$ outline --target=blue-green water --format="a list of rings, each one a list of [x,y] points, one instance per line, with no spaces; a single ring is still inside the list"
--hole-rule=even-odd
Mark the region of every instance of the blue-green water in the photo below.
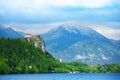
[[[66,74],[68,73],[64,74],[63,73],[59,74],[19,74],[5,75],[0,75],[0,80],[120,80],[120,73],[86,73],[72,74]]]

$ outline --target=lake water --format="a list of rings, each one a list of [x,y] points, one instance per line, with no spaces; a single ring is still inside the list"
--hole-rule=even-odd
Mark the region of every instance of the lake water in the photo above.
[[[86,73],[72,74],[62,73],[60,74],[19,74],[5,75],[0,75],[0,80],[120,80],[120,73]]]

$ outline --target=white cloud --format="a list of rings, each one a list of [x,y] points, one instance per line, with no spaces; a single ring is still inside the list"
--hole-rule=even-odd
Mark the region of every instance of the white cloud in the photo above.
[[[91,8],[97,8],[106,6],[110,4],[111,4],[111,0],[76,0],[76,4],[82,7]]]
[[[46,4],[47,2],[49,5],[62,6],[78,6],[88,8],[97,8],[105,6],[112,4],[112,2],[115,0],[54,0],[48,1],[50,0],[44,0]]]
[[[30,17],[31,21],[33,18],[33,21],[37,19],[43,21],[51,19],[51,20],[57,16],[60,18],[58,18],[54,20],[56,21],[60,19],[64,19],[62,21],[64,22],[66,18],[71,18],[73,19],[72,22],[77,20],[74,20],[75,17],[75,19],[80,16],[81,18],[79,19],[83,20],[88,15],[87,19],[86,18],[85,20],[86,22],[83,23],[83,26],[87,24],[87,21],[88,20],[90,19],[91,20],[95,18],[90,16],[89,13],[92,13],[99,16],[100,15],[110,15],[114,17],[115,16],[110,14],[115,13],[119,13],[119,11],[118,9],[112,10],[114,9],[105,10],[99,9],[101,10],[96,10],[96,9],[92,11],[87,10],[87,9],[74,14],[69,13],[66,12],[56,11],[57,7],[61,7],[63,8],[67,6],[74,7],[92,8],[98,8],[106,6],[109,6],[115,4],[120,4],[120,0],[0,0],[0,16],[4,15],[6,12],[5,11],[11,12],[10,14],[12,14],[14,16],[15,13],[20,13],[21,15],[25,15],[25,18],[27,15],[28,20]],[[95,30],[107,37],[113,39],[120,39],[120,29],[115,29],[108,27],[110,26],[105,26],[101,24],[94,27],[92,26]],[[36,33],[43,33],[47,31],[52,28],[54,28],[50,26],[52,25],[47,24],[45,25],[37,24],[39,25],[28,25],[31,26],[27,29],[26,30],[27,32]],[[56,9],[52,9],[52,8],[56,8]],[[92,25],[95,23],[91,23]],[[8,15],[10,13],[6,14]],[[58,15],[60,15],[60,17],[59,17]],[[116,19],[118,18],[116,17],[115,17]],[[94,19],[97,20],[97,18]],[[72,10],[71,12],[73,12]],[[83,15],[83,19],[82,18]],[[103,17],[102,19],[104,19]],[[87,26],[89,26],[88,24]],[[84,15],[85,14],[87,15]],[[70,22],[70,19],[69,20]],[[44,27],[45,26],[47,27]]]
[[[82,26],[84,26],[89,27],[98,32],[104,36],[110,39],[119,40],[120,40],[120,22],[109,22],[111,21],[107,22],[102,21],[104,22],[100,21],[101,22],[92,21],[82,21],[84,22],[80,21],[79,23],[79,20],[76,24],[78,23]]]
[[[66,11],[64,11],[64,7],[65,8],[67,7],[69,10],[68,5],[69,7],[73,7],[80,8],[78,7],[87,8],[98,8],[111,5],[112,3],[113,2],[117,0],[0,0],[0,9],[6,10],[5,15],[9,15],[10,13],[10,16],[18,15],[22,16],[22,15],[26,17],[24,19],[32,17],[34,21],[38,19],[40,19],[44,21],[47,21],[47,19],[51,19],[51,20],[57,16],[60,15],[62,16],[57,20],[64,19],[62,20],[78,19],[79,16],[80,17],[86,18],[85,16],[89,16],[87,17],[89,19],[90,18],[89,15],[91,15],[86,13],[89,13],[94,14],[99,16],[99,15],[103,14],[101,15],[108,15],[112,13],[113,11],[114,10],[109,11],[103,10],[96,10],[96,9],[92,11],[91,10],[85,9],[81,11],[76,12],[71,10],[70,9],[71,13]],[[2,10],[1,12],[0,10],[0,14],[3,14]],[[117,11],[119,10],[115,10]],[[115,12],[117,13],[119,12]],[[11,18],[13,18],[12,16]],[[94,19],[93,17],[92,19]],[[6,14],[7,13],[9,14]],[[69,18],[71,19],[68,19]],[[80,18],[79,19],[80,19],[82,18]]]
[[[42,34],[46,32],[47,32],[53,28],[57,27],[57,25],[61,24],[59,23],[44,24],[21,24],[12,23],[8,24],[3,24],[9,27],[12,27],[16,29],[25,33],[36,34]]]
[[[6,5],[4,6],[8,6],[8,8],[17,9],[24,8],[28,8],[29,7],[30,8],[41,9],[45,7],[54,6],[61,6],[59,7],[66,6],[78,6],[76,7],[80,6],[78,7],[93,8],[97,8],[106,6],[112,4],[114,0],[1,0],[0,3]]]
[[[117,29],[105,26],[101,25],[102,26],[94,27],[94,28],[96,31],[107,37],[111,39],[120,40],[120,29]]]

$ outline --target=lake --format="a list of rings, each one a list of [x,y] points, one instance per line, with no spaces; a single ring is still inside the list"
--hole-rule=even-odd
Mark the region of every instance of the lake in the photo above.
[[[61,73],[58,73],[54,74],[16,74],[4,75],[0,75],[0,80],[120,80],[120,73],[81,73],[75,74],[63,73],[59,74]]]

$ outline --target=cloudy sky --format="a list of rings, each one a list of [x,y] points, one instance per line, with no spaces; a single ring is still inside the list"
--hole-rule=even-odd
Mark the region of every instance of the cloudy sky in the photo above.
[[[0,23],[6,25],[6,26],[10,26],[15,28],[18,30],[23,31],[27,33],[38,34],[43,33],[61,24],[72,23],[79,24],[83,26],[87,26],[92,28],[109,38],[118,40],[119,38],[120,40],[120,0],[0,0]]]

